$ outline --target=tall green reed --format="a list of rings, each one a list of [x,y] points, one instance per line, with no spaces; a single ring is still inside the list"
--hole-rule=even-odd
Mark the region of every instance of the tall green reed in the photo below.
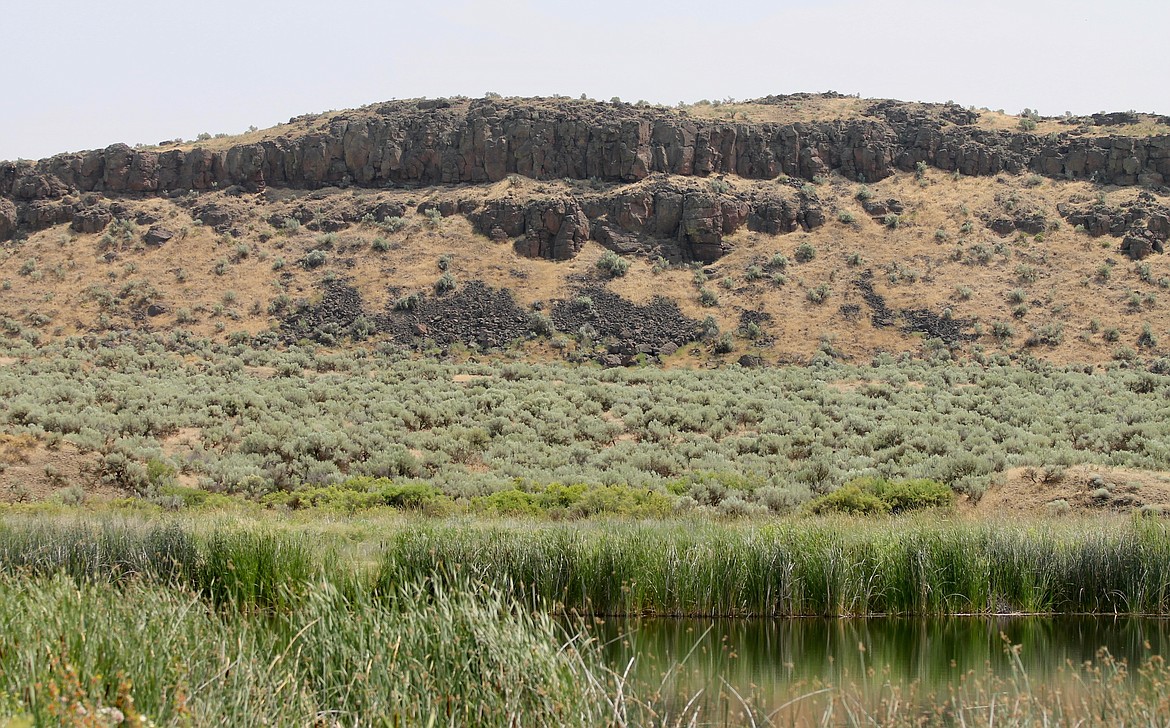
[[[427,574],[471,575],[488,583],[505,584],[529,604],[596,614],[631,614],[761,616],[996,613],[1166,613],[1170,608],[1170,533],[1163,522],[1144,519],[1097,522],[971,523],[930,520],[842,520],[788,521],[762,527],[711,523],[616,523],[580,525],[460,525],[426,524],[402,528],[387,543],[377,579],[380,587],[411,582]]]

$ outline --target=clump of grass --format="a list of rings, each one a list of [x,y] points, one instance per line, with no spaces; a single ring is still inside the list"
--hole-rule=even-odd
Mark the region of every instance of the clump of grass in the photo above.
[[[1153,349],[1157,347],[1158,343],[1158,339],[1149,323],[1145,322],[1142,327],[1142,329],[1137,341],[1138,347],[1146,349]]]
[[[586,529],[561,525],[530,527],[420,527],[400,535],[383,556],[378,579],[388,584],[409,583],[432,571],[436,564],[462,564],[495,585],[526,584],[525,595],[539,596],[560,608],[598,614],[725,615],[754,616],[997,612],[1006,607],[1027,612],[1160,612],[1170,607],[1170,535],[1162,521],[1136,521],[1128,525],[962,523],[922,519],[877,522],[851,519],[786,522],[751,530],[716,524],[663,524],[653,527],[613,524]],[[919,490],[907,487],[908,503],[950,501],[946,490],[933,486]],[[901,491],[885,502],[902,502]]]
[[[416,309],[420,303],[422,299],[421,295],[417,292],[402,296],[395,301],[394,306],[395,310],[404,311],[412,311]]]
[[[315,269],[325,264],[327,259],[325,251],[318,249],[314,249],[305,255],[301,261],[301,265],[306,269]]]
[[[806,294],[807,300],[815,304],[819,304],[823,303],[829,298],[831,291],[828,285],[822,283],[808,290]]]

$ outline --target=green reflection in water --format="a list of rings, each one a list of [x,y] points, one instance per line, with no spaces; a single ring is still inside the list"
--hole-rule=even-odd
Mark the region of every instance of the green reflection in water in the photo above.
[[[1075,669],[1098,658],[1101,649],[1135,667],[1153,655],[1165,654],[1170,638],[1170,621],[1145,618],[1055,617],[1004,617],[744,620],[663,619],[603,621],[593,626],[595,636],[607,642],[606,652],[612,666],[621,673],[634,657],[633,680],[645,689],[661,686],[665,702],[679,704],[698,694],[707,715],[727,714],[741,695],[765,711],[796,696],[824,686],[851,687],[863,692],[881,690],[883,685],[911,686],[926,700],[965,680],[1012,676],[1013,662],[1006,648],[1018,644],[1019,663],[1033,686],[1068,687]]]

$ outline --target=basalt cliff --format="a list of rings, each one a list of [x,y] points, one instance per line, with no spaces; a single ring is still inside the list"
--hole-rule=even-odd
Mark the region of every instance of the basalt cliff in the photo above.
[[[1127,114],[1072,119],[1067,130],[1044,134],[980,126],[978,112],[950,104],[926,105],[877,100],[852,118],[787,123],[705,118],[680,109],[563,99],[515,100],[510,99],[392,101],[341,114],[299,117],[266,138],[246,143],[144,149],[118,144],[99,150],[58,155],[45,160],[0,163],[0,238],[69,221],[77,231],[95,232],[112,218],[105,200],[118,197],[175,196],[232,188],[253,194],[272,187],[311,190],[325,187],[400,188],[491,183],[516,175],[537,180],[593,180],[602,183],[631,183],[656,177],[660,182],[635,192],[514,201],[480,209],[467,203],[442,211],[467,213],[484,234],[523,239],[516,249],[525,255],[558,259],[571,258],[590,237],[619,251],[633,252],[650,240],[676,241],[677,246],[656,247],[670,256],[710,261],[720,257],[723,236],[742,226],[773,233],[816,228],[826,219],[815,198],[800,192],[804,183],[836,173],[853,181],[878,182],[897,172],[929,167],[969,176],[1029,172],[1051,178],[1158,188],[1170,181],[1170,135],[1136,136],[1109,133],[1110,126],[1126,123]],[[753,180],[791,179],[792,194],[728,195],[689,180],[724,175]],[[783,105],[797,96],[756,99],[755,106]]]

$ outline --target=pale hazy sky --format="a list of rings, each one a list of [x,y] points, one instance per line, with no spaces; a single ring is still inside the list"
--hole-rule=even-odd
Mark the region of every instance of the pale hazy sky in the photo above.
[[[0,0],[4,61],[0,79],[0,159],[31,158],[124,142],[129,144],[270,126],[299,114],[358,106],[393,98],[456,95],[581,95],[660,103],[824,90],[909,100],[948,101],[1018,113],[1026,106],[1050,114],[1132,109],[1170,114],[1170,61],[1167,56],[1168,0],[819,0],[600,0],[572,4],[539,0],[360,2],[353,0],[204,0],[193,2],[121,0]]]

